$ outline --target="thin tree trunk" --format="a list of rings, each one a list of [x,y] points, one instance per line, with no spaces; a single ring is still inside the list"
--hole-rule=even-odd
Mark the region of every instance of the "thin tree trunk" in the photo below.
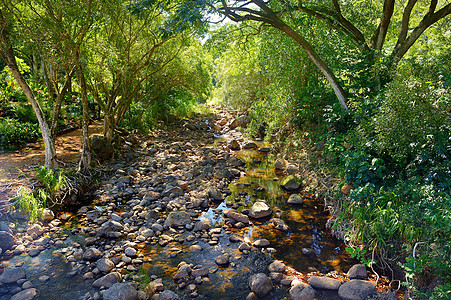
[[[81,65],[79,68],[79,79],[81,90],[81,100],[83,109],[82,128],[82,151],[80,160],[79,165],[79,171],[83,173],[90,169],[91,158],[91,154],[89,144],[89,105],[87,97],[87,91],[86,82]]]
[[[45,147],[45,166],[49,169],[57,169],[58,165],[56,159],[56,153],[53,140],[52,140],[48,126],[41,108],[34,96],[33,92],[20,72],[16,61],[12,47],[9,42],[7,27],[7,25],[3,17],[2,11],[0,8],[0,55],[11,70],[15,79],[21,87],[23,91],[33,108],[39,123],[40,128]]]
[[[56,138],[58,127],[58,120],[60,116],[61,108],[65,96],[69,85],[70,85],[72,78],[72,71],[68,71],[70,72],[65,74],[65,81],[60,93],[59,91],[57,94],[57,97],[53,110],[51,128],[51,134],[53,139],[57,139]],[[56,84],[53,85],[57,88]]]

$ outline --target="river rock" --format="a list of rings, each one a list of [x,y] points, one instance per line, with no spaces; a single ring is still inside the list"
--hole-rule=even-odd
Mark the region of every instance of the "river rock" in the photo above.
[[[123,228],[122,224],[116,221],[112,220],[110,221],[104,222],[98,230],[97,228],[96,235],[99,237],[117,238],[123,235],[119,232],[123,230]]]
[[[0,283],[7,283],[5,284],[13,283],[17,282],[17,281],[26,277],[26,272],[25,268],[21,267],[16,267],[18,268],[14,268],[6,270],[0,275]]]
[[[345,183],[341,188],[341,192],[345,195],[349,195],[350,191],[354,189],[354,185],[350,183]]]
[[[284,263],[280,261],[276,260],[270,264],[268,268],[270,272],[284,273],[286,269],[286,267]]]
[[[105,258],[100,258],[102,259],[97,260],[96,264],[98,269],[102,272],[105,273],[107,273],[111,271],[114,267],[115,266],[113,262],[109,259]]]
[[[310,285],[300,284],[295,284],[297,285],[292,286],[289,291],[290,297],[291,300],[313,300],[315,297],[315,291]]]
[[[266,239],[259,239],[255,241],[252,245],[258,248],[264,248],[269,246],[270,244],[270,242]]]
[[[295,174],[299,171],[299,167],[295,164],[291,163],[289,163],[286,168],[286,172],[289,174]]]
[[[283,171],[285,170],[287,165],[287,161],[286,160],[282,158],[278,158],[274,163],[274,168],[279,171]]]
[[[248,224],[249,222],[249,218],[248,216],[241,213],[239,213],[233,210],[231,210],[227,212],[227,216],[232,219],[236,221],[237,222],[241,222],[245,224]]]
[[[156,299],[159,300],[177,300],[179,299],[178,295],[173,292],[169,290],[165,290],[161,293],[160,293]]]
[[[14,236],[10,233],[5,231],[0,231],[0,248],[4,250],[8,250],[9,249],[15,244],[15,240]]]
[[[135,249],[132,247],[127,247],[124,252],[126,256],[131,257],[131,258],[136,257],[137,253],[136,249]]]
[[[134,288],[128,284],[124,283],[115,283],[108,289],[103,293],[103,299],[106,300],[137,300],[138,298],[138,294],[135,288]]]
[[[366,279],[367,277],[367,272],[366,267],[362,264],[356,264],[351,267],[347,273],[347,277],[350,279]]]
[[[340,288],[341,283],[339,280],[323,276],[313,276],[308,279],[308,283],[314,288],[318,289],[337,290]]]
[[[112,144],[107,138],[102,135],[96,134],[95,134],[90,137],[90,141],[89,144],[91,149],[95,154],[98,157],[102,160],[106,160],[110,159],[113,155],[114,151],[114,148]]]
[[[157,192],[153,191],[147,191],[145,195],[143,196],[143,200],[146,201],[152,202],[159,199],[161,196],[161,194]]]
[[[224,200],[224,197],[218,188],[214,186],[209,186],[207,190],[208,196],[215,201],[219,201],[220,202]]]
[[[370,282],[362,280],[354,279],[341,285],[338,291],[339,297],[344,300],[362,300],[367,299],[368,296],[376,292],[377,290],[374,284]]]
[[[36,224],[31,225],[27,230],[27,234],[32,235],[41,236],[44,231],[44,230],[40,225],[35,223]]]
[[[187,212],[183,211],[179,211],[175,212],[171,212],[168,216],[164,223],[165,226],[172,227],[185,226],[186,224],[191,223],[191,217]]]
[[[238,248],[239,250],[239,251],[243,252],[244,251],[250,251],[251,249],[250,245],[248,243],[244,242],[240,244]]]
[[[120,273],[116,272],[112,272],[94,281],[92,285],[94,287],[100,288],[101,287],[109,288],[114,284],[121,281],[122,279],[122,277]]]
[[[30,288],[21,291],[10,298],[10,300],[30,300],[34,298],[37,294],[37,290],[34,288]]]
[[[202,247],[201,246],[196,244],[197,245],[192,245],[189,247],[189,251],[194,252],[198,252],[202,251]]]
[[[303,200],[302,196],[301,196],[298,194],[294,194],[290,195],[290,196],[287,202],[287,203],[293,205],[299,205],[303,204]]]
[[[249,215],[250,217],[258,219],[259,218],[263,218],[271,215],[272,214],[272,210],[268,204],[262,200],[257,200],[252,206],[250,210]]]
[[[101,258],[102,258],[104,253],[100,250],[95,248],[89,248],[91,249],[87,249],[83,254],[83,260],[90,261],[95,261]]]
[[[199,276],[204,277],[208,275],[209,273],[209,268],[207,267],[199,267],[193,270],[192,271],[192,275],[193,277],[197,277]]]
[[[299,179],[294,175],[289,175],[285,177],[280,181],[280,186],[289,191],[293,191],[299,189],[299,188],[301,185],[301,183]]]
[[[289,228],[287,224],[281,219],[277,218],[272,218],[270,222],[275,228],[281,231],[285,231],[285,232],[289,230]]]
[[[241,149],[240,145],[236,139],[232,139],[228,144],[228,148],[230,148],[232,150],[239,150]]]
[[[215,258],[215,260],[216,264],[221,266],[225,266],[229,264],[229,260],[228,256],[224,255],[220,255]]]
[[[253,149],[257,149],[258,147],[256,143],[254,142],[246,142],[243,146],[242,148],[248,150]]]
[[[53,212],[53,211],[48,208],[44,208],[42,212],[41,220],[44,222],[49,222],[53,220],[55,216]]]
[[[251,121],[250,117],[247,115],[242,115],[240,116],[236,119],[240,127],[246,127]]]
[[[249,284],[250,290],[256,294],[260,297],[264,296],[268,293],[273,289],[273,285],[271,280],[266,274],[262,273],[257,273],[259,274],[252,275],[249,279]]]

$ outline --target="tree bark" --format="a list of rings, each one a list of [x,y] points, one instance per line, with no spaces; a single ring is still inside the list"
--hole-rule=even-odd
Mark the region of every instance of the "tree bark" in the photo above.
[[[89,144],[89,105],[87,97],[87,90],[86,81],[84,76],[82,67],[80,65],[79,70],[79,81],[81,89],[81,99],[83,111],[82,126],[82,151],[78,171],[84,173],[90,169],[91,158],[91,154]]]
[[[11,70],[15,79],[21,87],[23,91],[33,108],[37,117],[45,147],[45,167],[49,169],[57,169],[58,167],[56,156],[56,152],[45,117],[42,110],[33,93],[22,74],[20,73],[8,35],[7,24],[3,16],[2,10],[0,8],[0,47],[1,51],[0,54],[2,58]]]

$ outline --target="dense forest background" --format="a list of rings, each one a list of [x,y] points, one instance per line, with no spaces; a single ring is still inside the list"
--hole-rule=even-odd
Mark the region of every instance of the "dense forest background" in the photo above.
[[[367,265],[398,278],[419,298],[448,299],[451,288],[451,196],[450,132],[451,46],[451,5],[449,1],[366,1],[211,1],[132,1],[86,0],[62,1],[0,0],[0,147],[10,150],[42,137],[46,150],[46,168],[58,169],[54,140],[59,129],[70,124],[82,124],[84,133],[83,151],[79,171],[91,168],[87,124],[94,119],[103,120],[105,140],[119,144],[118,129],[150,131],[162,122],[170,122],[198,110],[200,103],[221,105],[247,113],[252,120],[245,132],[250,136],[263,136],[274,144],[280,156],[291,157],[306,151],[311,169],[325,170],[342,181],[330,191],[336,210],[334,229],[341,232],[351,254]],[[340,190],[343,185],[350,187],[349,195],[343,197]]]

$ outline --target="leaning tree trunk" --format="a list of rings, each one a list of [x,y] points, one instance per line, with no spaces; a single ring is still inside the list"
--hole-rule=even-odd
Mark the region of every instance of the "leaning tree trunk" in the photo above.
[[[89,122],[89,105],[87,97],[87,90],[86,81],[84,76],[82,67],[80,65],[79,70],[79,79],[81,90],[81,99],[83,111],[82,126],[82,152],[79,164],[79,171],[83,173],[90,169],[91,158],[91,154],[89,144],[89,126],[88,128]]]
[[[53,141],[51,137],[49,129],[42,110],[31,89],[22,75],[19,70],[12,47],[9,40],[6,21],[4,20],[2,11],[0,9],[0,55],[11,70],[15,79],[21,87],[24,93],[32,106],[37,117],[41,132],[45,147],[45,166],[49,169],[56,169],[58,166],[56,159],[56,152]]]
[[[348,109],[346,102],[347,96],[345,92],[338,81],[330,68],[326,64],[319,56],[314,49],[311,44],[289,26],[279,20],[280,22],[279,24],[273,26],[282,31],[295,40],[306,52],[309,58],[319,69],[324,75],[332,87],[340,103],[341,107],[347,111]]]

